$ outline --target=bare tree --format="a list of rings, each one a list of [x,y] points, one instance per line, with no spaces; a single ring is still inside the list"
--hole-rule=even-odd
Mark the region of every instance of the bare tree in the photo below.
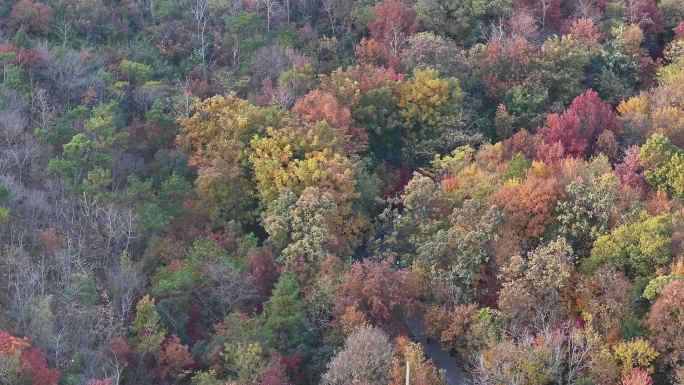
[[[598,22],[601,18],[601,14],[596,5],[594,0],[576,0],[575,5],[575,14],[580,18],[592,19],[594,22]]]
[[[353,7],[352,1],[348,0],[321,0],[321,7],[328,20],[333,36],[336,37],[344,34],[351,26],[351,14]]]
[[[47,279],[48,272],[44,265],[35,265],[30,259],[28,253],[20,246],[9,246],[2,252],[3,278],[7,284],[7,293],[10,306],[10,314],[21,328],[25,327],[24,322],[27,318],[27,310],[30,303],[37,297],[45,295],[46,291]]]
[[[295,56],[293,51],[277,45],[269,45],[258,50],[253,56],[251,65],[252,79],[253,86],[260,86],[263,80],[267,78],[271,80],[272,84],[277,84],[279,78],[282,73],[292,68],[294,62]]]
[[[107,281],[112,302],[119,328],[123,328],[126,322],[126,318],[132,307],[136,293],[142,288],[145,282],[143,270],[132,264],[129,257],[126,254],[122,255],[120,264],[114,269],[110,270],[107,276]]]
[[[31,93],[30,104],[30,109],[32,116],[31,123],[39,130],[45,132],[49,132],[53,130],[57,122],[57,114],[54,107],[51,104],[48,99],[47,91],[42,88],[34,88]]]
[[[387,43],[389,53],[395,57],[399,57],[400,52],[404,49],[407,43],[407,36],[402,30],[400,26],[393,23],[391,26],[390,32],[386,39],[386,45]]]
[[[522,335],[511,338],[507,338],[492,349],[487,356],[481,356],[474,366],[473,373],[474,383],[478,385],[525,384],[528,380],[521,368],[534,362],[546,375],[554,377],[557,384],[563,385],[569,384],[576,380],[591,363],[591,357],[600,346],[601,342],[600,336],[592,329],[573,326],[572,322],[565,322],[555,327],[550,327],[535,333],[527,332]]]
[[[207,32],[208,20],[208,0],[194,0],[190,7],[190,12],[195,18],[197,28],[196,33],[200,41],[199,55],[200,55],[202,62],[203,77],[204,81],[207,81],[207,60],[208,50],[210,43]]]
[[[127,252],[132,241],[139,237],[136,232],[137,224],[137,213],[131,208],[120,205],[111,203],[104,205],[97,205],[96,210],[96,215],[100,230],[98,234],[106,256],[114,256],[119,255],[123,252]],[[106,260],[105,267],[109,264]]]
[[[86,64],[78,51],[69,50],[56,56],[55,52],[44,45],[39,45],[37,49],[43,61],[39,71],[45,82],[49,87],[50,92],[54,95],[58,95],[63,102],[63,107],[68,110],[73,106],[79,104],[81,97],[90,86],[97,90],[105,90],[106,87],[102,78],[96,74],[93,68],[97,68],[99,64],[99,58],[95,57],[90,58],[88,64]]]
[[[259,6],[263,6],[266,12],[267,32],[270,33],[270,27],[273,19],[279,14],[284,11],[283,10],[280,0],[257,0]]]
[[[250,304],[253,305],[258,297],[258,295],[253,285],[251,277],[236,271],[229,266],[217,264],[209,264],[204,267],[204,272],[210,283],[198,298],[207,314],[215,321],[221,320],[227,315],[234,311],[239,310],[248,312]]]
[[[26,175],[31,168],[31,166],[36,164],[39,157],[47,153],[45,144],[39,141],[32,135],[25,131],[19,126],[4,127],[6,128],[0,134],[0,173],[4,174],[13,171],[17,178],[19,183],[23,183]]]

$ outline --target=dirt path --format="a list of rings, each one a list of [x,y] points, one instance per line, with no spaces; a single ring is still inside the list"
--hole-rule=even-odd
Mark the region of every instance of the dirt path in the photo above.
[[[453,358],[449,355],[448,351],[443,350],[440,343],[437,341],[432,341],[428,344],[423,332],[424,332],[424,326],[420,320],[416,318],[408,318],[408,322],[415,339],[417,341],[423,346],[426,353],[433,361],[438,369],[444,369],[446,373],[447,385],[468,385],[469,383],[464,373]]]

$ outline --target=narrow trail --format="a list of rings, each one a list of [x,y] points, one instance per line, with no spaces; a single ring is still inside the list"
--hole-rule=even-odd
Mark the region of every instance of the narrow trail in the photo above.
[[[415,340],[419,342],[423,347],[428,357],[432,359],[437,368],[445,370],[447,382],[448,385],[468,385],[469,382],[463,371],[452,357],[450,356],[448,351],[443,350],[439,341],[432,341],[428,345],[424,332],[424,326],[421,321],[417,318],[412,317],[407,319],[409,325]]]

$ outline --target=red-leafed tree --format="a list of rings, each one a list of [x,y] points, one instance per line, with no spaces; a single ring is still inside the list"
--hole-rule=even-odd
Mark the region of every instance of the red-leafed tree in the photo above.
[[[601,34],[593,20],[589,18],[581,18],[579,19],[573,20],[570,28],[568,32],[569,32],[574,40],[587,42],[590,45],[598,44],[601,39]]]
[[[115,338],[105,343],[103,351],[104,355],[113,366],[120,368],[126,367],[129,362],[129,356],[131,352],[132,348],[124,339],[120,338]]]
[[[396,67],[389,63],[393,63],[398,59],[390,55],[385,47],[379,42],[374,39],[370,39],[362,38],[360,42],[356,47],[355,51],[358,58],[359,62],[365,65],[389,68],[393,68]]]
[[[50,24],[52,19],[52,10],[49,6],[42,3],[33,3],[29,0],[20,0],[12,9],[7,25],[11,29],[16,30],[23,27],[27,32],[45,35],[49,34],[51,30]]]
[[[43,353],[40,349],[36,348],[22,352],[21,359],[22,370],[32,383],[34,385],[57,385],[61,379],[62,375],[59,371],[48,367]]]
[[[250,252],[246,257],[246,272],[252,277],[254,285],[262,299],[265,300],[269,297],[271,291],[278,279],[281,272],[280,266],[277,264],[274,253],[266,247],[258,250]]]
[[[27,338],[17,338],[4,331],[0,330],[0,369],[1,377],[4,383],[19,382],[23,375],[21,359],[20,359],[24,349],[28,348],[29,344]]]
[[[526,129],[522,129],[509,138],[503,141],[502,144],[503,154],[505,159],[511,159],[515,154],[522,153],[526,159],[533,159],[537,158],[537,151],[540,145],[540,140],[537,136],[530,134]]]
[[[541,20],[543,29],[550,29],[557,30],[560,28],[562,13],[561,15],[561,10],[562,0],[538,0],[536,5],[537,15]]]
[[[259,385],[289,385],[290,383],[286,370],[285,366],[282,362],[282,358],[281,354],[277,351],[272,351],[270,361],[266,367],[263,371],[260,378]]]
[[[627,186],[640,192],[643,192],[646,186],[645,176],[643,174],[643,170],[639,156],[641,148],[637,146],[632,146],[625,151],[625,156],[622,163],[615,165],[615,172],[618,176],[622,184]]]
[[[361,263],[355,263],[347,275],[345,281],[338,290],[338,298],[335,302],[333,312],[338,320],[348,308],[355,308],[366,313],[374,324],[386,326],[397,331],[404,323],[403,311],[414,312],[417,290],[410,271],[406,270],[394,270],[389,261],[375,262],[366,259]]]
[[[540,130],[539,134],[545,143],[540,150],[542,153],[544,146],[551,146],[560,143],[566,156],[581,158],[585,158],[593,154],[597,140],[604,131],[617,132],[617,115],[612,109],[610,105],[605,102],[593,90],[589,90],[574,99],[571,105],[563,115],[551,114],[547,117],[547,125]]]
[[[306,377],[305,373],[301,371],[300,366],[302,360],[302,356],[298,350],[294,355],[290,356],[281,356],[281,362],[284,366],[289,379],[291,384],[296,385],[303,385],[306,381]]]
[[[677,27],[674,28],[675,36],[675,40],[677,40],[684,39],[684,21],[683,21],[679,23]]]
[[[160,378],[170,378],[174,381],[185,378],[190,372],[188,368],[195,363],[192,355],[189,351],[187,345],[181,344],[179,337],[175,335],[171,335],[164,344],[162,356],[163,360],[163,364],[160,367]]]
[[[17,351],[21,351],[25,349],[29,346],[28,340],[25,338],[18,338],[14,337],[10,334],[4,331],[0,330],[0,354],[5,355],[9,355]]]

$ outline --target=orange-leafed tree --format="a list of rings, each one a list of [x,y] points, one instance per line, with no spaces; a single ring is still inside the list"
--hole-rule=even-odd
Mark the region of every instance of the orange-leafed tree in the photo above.
[[[403,49],[407,41],[408,37],[416,33],[419,27],[415,21],[416,13],[411,7],[398,0],[384,0],[386,1],[376,3],[371,10],[373,19],[368,25],[372,38],[386,45],[389,53],[395,56]]]
[[[539,237],[545,233],[547,228],[555,219],[554,211],[559,195],[559,190],[554,179],[544,179],[533,176],[528,176],[520,184],[512,183],[503,185],[495,194],[490,197],[490,202],[499,206],[505,215],[507,229],[522,240]]]
[[[368,136],[363,128],[357,126],[352,118],[350,109],[343,106],[339,103],[335,96],[328,92],[319,90],[314,90],[301,99],[296,102],[291,111],[301,118],[307,124],[316,124],[317,122],[324,121],[339,132],[342,136],[348,136],[352,138],[348,151],[353,152],[357,151],[368,142]]]

